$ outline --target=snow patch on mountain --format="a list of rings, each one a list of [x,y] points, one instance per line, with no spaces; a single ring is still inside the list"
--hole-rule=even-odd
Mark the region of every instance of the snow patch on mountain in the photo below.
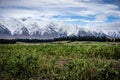
[[[0,24],[0,39],[8,39],[12,37],[11,33],[4,25]]]

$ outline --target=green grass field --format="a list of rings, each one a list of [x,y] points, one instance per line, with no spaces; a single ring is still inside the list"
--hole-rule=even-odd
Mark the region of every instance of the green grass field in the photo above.
[[[0,80],[119,80],[120,78],[120,43],[108,42],[75,42],[63,41],[65,42],[60,42],[42,43],[34,44],[26,43],[8,44],[0,45]]]

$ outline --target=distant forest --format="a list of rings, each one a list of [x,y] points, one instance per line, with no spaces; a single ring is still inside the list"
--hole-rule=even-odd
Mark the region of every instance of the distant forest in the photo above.
[[[83,36],[85,37],[81,36],[77,37],[76,36],[72,36],[70,37],[63,37],[51,39],[0,39],[0,44],[15,44],[17,42],[21,42],[32,43],[36,43],[49,42],[62,41],[92,41],[105,42],[120,42],[120,38],[109,38],[104,36],[100,37],[90,36]]]

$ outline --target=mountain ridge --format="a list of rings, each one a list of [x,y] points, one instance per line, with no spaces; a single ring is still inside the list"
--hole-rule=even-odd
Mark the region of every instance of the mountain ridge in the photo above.
[[[8,38],[23,39],[27,38],[30,39],[50,39],[62,37],[75,36],[92,36],[99,37],[104,36],[112,38],[120,38],[120,31],[118,30],[119,31],[114,31],[110,30],[110,31],[106,29],[102,28],[90,29],[82,27],[71,25],[67,25],[63,23],[55,22],[43,22],[34,20],[20,19],[0,19],[0,31],[2,31],[6,29],[7,30],[9,34]],[[4,38],[5,35],[0,35],[0,38]],[[0,33],[1,34],[2,34],[4,33]]]

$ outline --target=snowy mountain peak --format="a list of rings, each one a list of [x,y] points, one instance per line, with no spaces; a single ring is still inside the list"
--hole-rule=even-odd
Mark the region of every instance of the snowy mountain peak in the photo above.
[[[92,28],[88,27],[82,27],[75,25],[77,26],[72,25],[68,25],[58,22],[42,22],[37,20],[33,20],[24,18],[22,19],[0,19],[0,34],[0,38],[4,38],[5,37],[1,37],[3,33],[4,34],[7,34],[4,32],[7,32],[11,36],[12,34],[13,38],[26,38],[43,39],[51,39],[60,37],[75,36],[99,36],[99,37],[103,36],[115,38],[120,38],[120,31],[118,30],[112,30],[106,27],[96,27]]]

